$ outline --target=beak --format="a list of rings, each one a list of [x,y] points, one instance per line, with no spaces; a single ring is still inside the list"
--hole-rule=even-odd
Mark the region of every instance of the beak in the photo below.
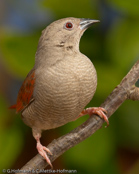
[[[91,19],[81,18],[80,25],[81,30],[84,30],[88,28],[94,24],[95,23],[101,22],[99,20],[95,20]]]

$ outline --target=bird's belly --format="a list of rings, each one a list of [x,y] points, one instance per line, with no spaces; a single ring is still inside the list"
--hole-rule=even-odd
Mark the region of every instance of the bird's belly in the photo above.
[[[91,100],[95,92],[97,84],[97,80],[95,68],[94,68],[93,64],[88,64],[88,66],[84,66],[79,65],[74,68],[70,69],[66,68],[53,68],[48,70],[40,76],[37,83],[35,83],[39,85],[36,86],[34,95],[35,101],[31,104],[29,109],[30,109],[30,118],[34,121],[31,123],[37,127],[45,130],[55,128],[63,125],[69,122],[74,120]],[[35,112],[34,111],[31,117],[31,112],[32,108]]]

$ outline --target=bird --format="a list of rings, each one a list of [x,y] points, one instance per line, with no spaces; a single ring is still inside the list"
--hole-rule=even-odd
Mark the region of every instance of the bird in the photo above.
[[[91,26],[95,23],[101,22],[97,20],[87,18],[83,18],[67,17],[69,18],[64,18],[54,21],[43,30],[38,44],[37,51],[35,55],[35,62],[34,66],[25,79],[18,93],[16,104],[12,105],[9,109],[16,109],[16,113],[21,113],[21,118],[25,124],[32,128],[32,133],[37,143],[36,147],[39,153],[46,161],[51,167],[53,167],[51,162],[48,156],[48,154],[52,155],[51,151],[46,147],[41,144],[40,140],[42,131],[56,128],[75,120],[80,117],[87,114],[91,116],[92,114],[96,114],[106,121],[107,125],[110,125],[107,116],[107,112],[104,108],[100,107],[92,107],[84,109],[86,105],[90,102],[93,97],[97,87],[97,73],[95,68],[93,64],[89,58],[80,52],[79,47],[80,39],[84,32]]]

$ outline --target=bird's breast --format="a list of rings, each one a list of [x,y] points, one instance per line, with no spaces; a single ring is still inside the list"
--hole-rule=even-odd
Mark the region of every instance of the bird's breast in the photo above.
[[[36,71],[36,81],[35,85],[34,96],[35,100],[33,104],[33,107],[35,111],[34,118],[36,121],[38,126],[41,125],[42,129],[49,129],[61,126],[75,119],[85,106],[89,103],[93,96],[95,92],[97,84],[97,78],[96,71],[92,62],[85,56],[83,55],[79,57],[75,57],[74,56],[72,60],[71,57],[57,61],[57,62],[49,67],[39,68]]]

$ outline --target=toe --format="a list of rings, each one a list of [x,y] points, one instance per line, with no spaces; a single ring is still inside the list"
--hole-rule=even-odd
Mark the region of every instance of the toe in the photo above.
[[[107,127],[109,126],[109,122],[108,118],[105,114],[104,111],[100,110],[99,110],[97,114],[102,118],[104,119],[104,120],[107,124],[106,128]]]
[[[45,153],[47,152],[52,155],[51,151],[47,148],[46,147],[41,145],[40,141],[38,141],[37,144],[37,149],[39,153],[46,161],[51,167],[52,169],[53,167],[49,158],[47,154]]]
[[[99,109],[106,113],[107,115],[107,110],[101,107],[97,108]]]
[[[51,155],[53,155],[49,149],[44,146],[43,145],[43,149]]]
[[[51,167],[52,168],[53,168],[52,164],[49,158],[45,152],[44,151],[44,156],[43,156],[46,161]]]
[[[109,126],[109,122],[108,118],[105,113],[107,113],[107,112],[104,108],[100,107],[96,108],[98,107],[94,107],[94,108],[89,108],[89,112],[91,113],[92,112],[92,114],[97,114],[98,115],[103,119],[104,119],[107,124],[107,128]],[[92,111],[90,110],[92,109]]]

